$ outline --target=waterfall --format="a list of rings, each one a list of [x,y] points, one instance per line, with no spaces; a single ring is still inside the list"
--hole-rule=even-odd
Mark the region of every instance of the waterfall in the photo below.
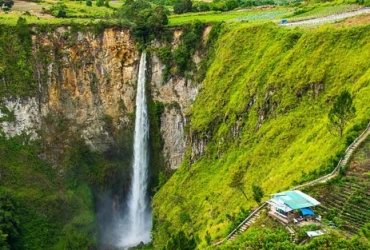
[[[151,212],[147,190],[148,166],[148,146],[149,130],[147,106],[146,102],[145,87],[146,55],[144,51],[141,56],[139,69],[137,89],[136,100],[136,108],[134,140],[134,155],[132,169],[133,167],[131,186],[127,204],[128,208],[124,221],[124,231],[120,246],[127,247],[134,246],[140,244],[141,242],[146,243],[150,242],[150,233],[152,225]]]

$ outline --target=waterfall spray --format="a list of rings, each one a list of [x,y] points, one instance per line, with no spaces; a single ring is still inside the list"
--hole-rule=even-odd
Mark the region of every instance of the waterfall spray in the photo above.
[[[151,214],[147,190],[148,168],[148,146],[149,130],[147,106],[146,102],[145,87],[146,55],[144,51],[141,56],[138,79],[136,99],[136,112],[135,121],[134,144],[134,150],[133,169],[131,187],[127,205],[128,205],[128,210],[124,220],[125,221],[123,237],[120,245],[124,247],[128,247],[137,245],[142,242],[146,243],[150,242],[150,233],[152,225]]]

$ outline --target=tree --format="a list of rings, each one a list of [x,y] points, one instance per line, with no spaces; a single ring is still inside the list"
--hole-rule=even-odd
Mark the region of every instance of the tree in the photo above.
[[[228,185],[229,187],[234,188],[240,191],[247,200],[248,200],[248,198],[245,192],[244,187],[244,170],[242,169],[238,169],[232,176],[232,178]]]
[[[64,10],[58,10],[57,14],[56,15],[57,18],[66,18],[67,16],[66,11]]]
[[[51,9],[52,15],[58,18],[63,18],[67,17],[67,9],[68,9],[66,5],[61,3],[59,3],[57,4],[52,6]]]
[[[252,186],[253,196],[254,200],[259,204],[260,204],[262,197],[263,199],[264,193],[264,192],[261,186],[254,184]]]
[[[194,237],[187,237],[183,231],[181,231],[176,234],[171,236],[171,237],[167,243],[165,250],[191,250],[195,249],[197,245],[195,240]]]
[[[86,5],[90,7],[92,6],[92,0],[86,0]]]
[[[237,1],[235,0],[226,0],[225,5],[226,3],[227,10],[230,10],[228,11],[236,9],[239,5]]]
[[[151,7],[150,3],[146,2],[148,1],[140,0],[135,0],[137,1],[131,0],[127,0],[120,10],[117,12],[118,18],[122,18],[126,19],[130,21],[135,21],[139,12],[145,9],[150,9]]]
[[[173,9],[175,14],[180,14],[193,11],[192,10],[192,4],[191,0],[176,0],[176,2],[174,4]]]
[[[163,6],[157,6],[153,8],[150,3],[143,0],[137,0],[135,1],[131,0],[127,0],[125,4],[117,13],[117,17],[121,19],[125,19],[133,23],[133,33],[135,37],[140,39],[145,42],[152,36],[158,37],[161,33],[164,27],[164,26],[168,24],[167,11]]]
[[[104,0],[97,0],[96,2],[96,6],[99,7],[103,6],[104,4]]]
[[[329,119],[332,125],[339,130],[340,136],[342,136],[345,125],[354,115],[356,111],[355,107],[353,105],[353,100],[351,94],[346,90],[345,90],[341,92],[341,93],[336,99],[333,104],[333,106],[330,110],[328,116]]]
[[[0,7],[4,10],[10,10],[14,4],[14,1],[12,0],[0,0]]]
[[[163,30],[164,26],[168,24],[168,21],[167,12],[164,6],[158,5],[160,6],[156,6],[152,11],[150,16],[148,17],[147,22],[148,22],[151,33],[155,34]]]
[[[19,233],[19,223],[17,215],[15,211],[16,210],[16,206],[12,197],[10,191],[4,188],[0,188],[0,249],[14,249],[11,247],[14,247],[18,241]]]

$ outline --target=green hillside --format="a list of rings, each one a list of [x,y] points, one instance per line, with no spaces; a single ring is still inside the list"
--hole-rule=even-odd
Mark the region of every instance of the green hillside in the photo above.
[[[192,109],[189,114],[190,120],[188,131],[193,143],[201,141],[206,143],[205,154],[191,157],[191,147],[181,167],[155,196],[153,202],[155,220],[154,239],[154,246],[159,247],[165,244],[170,235],[180,230],[197,235],[205,246],[206,231],[212,243],[226,236],[232,229],[232,222],[242,210],[257,206],[252,194],[252,184],[260,185],[266,195],[287,189],[297,182],[304,182],[331,171],[335,166],[343,153],[345,148],[366,126],[370,118],[369,85],[370,26],[347,28],[290,29],[278,27],[273,24],[254,25],[244,24],[224,24],[213,59]],[[347,123],[343,137],[329,126],[328,114],[334,100],[342,90],[347,90],[352,94],[357,112],[354,118]],[[228,186],[234,176],[241,173],[244,177],[244,189],[250,199],[246,200],[241,192]]]

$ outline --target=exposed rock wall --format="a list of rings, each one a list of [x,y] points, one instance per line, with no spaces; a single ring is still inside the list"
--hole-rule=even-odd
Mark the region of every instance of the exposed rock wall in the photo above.
[[[163,103],[165,108],[161,118],[161,131],[164,141],[164,153],[167,163],[167,167],[174,169],[178,167],[182,160],[184,155],[186,143],[186,135],[184,132],[184,128],[186,125],[186,112],[188,111],[198,92],[198,86],[194,84],[189,80],[184,77],[172,78],[167,82],[163,82],[163,78],[162,73],[165,66],[160,61],[154,53],[151,58],[152,66],[152,88],[157,91],[153,91],[153,97],[155,101],[159,101]],[[177,32],[174,33],[175,37],[178,36]]]
[[[21,99],[19,98],[12,98],[6,99],[5,97],[2,101],[3,110],[0,110],[0,127],[5,134],[10,137],[24,133],[29,135],[33,139],[37,139],[37,132],[40,128],[40,119],[38,101],[34,98]]]
[[[44,121],[46,116],[52,116],[56,114],[68,121],[68,129],[82,136],[92,149],[104,152],[117,143],[116,139],[117,131],[132,127],[135,101],[135,93],[139,60],[139,53],[129,31],[118,28],[109,28],[99,35],[89,31],[81,32],[74,31],[71,27],[60,27],[53,31],[45,32],[38,32],[32,37],[33,45],[35,77],[38,81],[39,97],[24,99],[6,99],[2,101],[12,115],[14,119],[1,119],[7,115],[0,110],[0,123],[3,130],[9,137],[25,132],[29,134],[34,138],[38,136],[37,131],[47,125]],[[186,123],[185,114],[199,91],[197,86],[187,79],[178,77],[169,79],[166,83],[162,81],[162,73],[164,66],[153,51],[150,60],[151,77],[150,85],[153,99],[163,103],[165,108],[161,118],[161,131],[164,143],[164,154],[169,168],[177,168],[183,158],[186,140],[184,130]],[[172,46],[176,47],[180,40],[181,30],[175,30]],[[199,61],[199,55],[194,60]]]
[[[75,125],[70,128],[81,134],[88,144],[94,149],[101,151],[106,151],[115,139],[110,128],[121,128],[131,122],[129,115],[134,109],[135,89],[137,70],[138,53],[135,48],[135,44],[131,38],[129,32],[118,29],[106,29],[102,35],[97,36],[90,32],[73,33],[67,28],[59,28],[51,33],[41,33],[34,37],[34,51],[51,59],[39,67],[47,69],[44,82],[39,85],[43,88],[40,114],[44,116],[51,112],[61,112],[68,120],[73,120]]]

